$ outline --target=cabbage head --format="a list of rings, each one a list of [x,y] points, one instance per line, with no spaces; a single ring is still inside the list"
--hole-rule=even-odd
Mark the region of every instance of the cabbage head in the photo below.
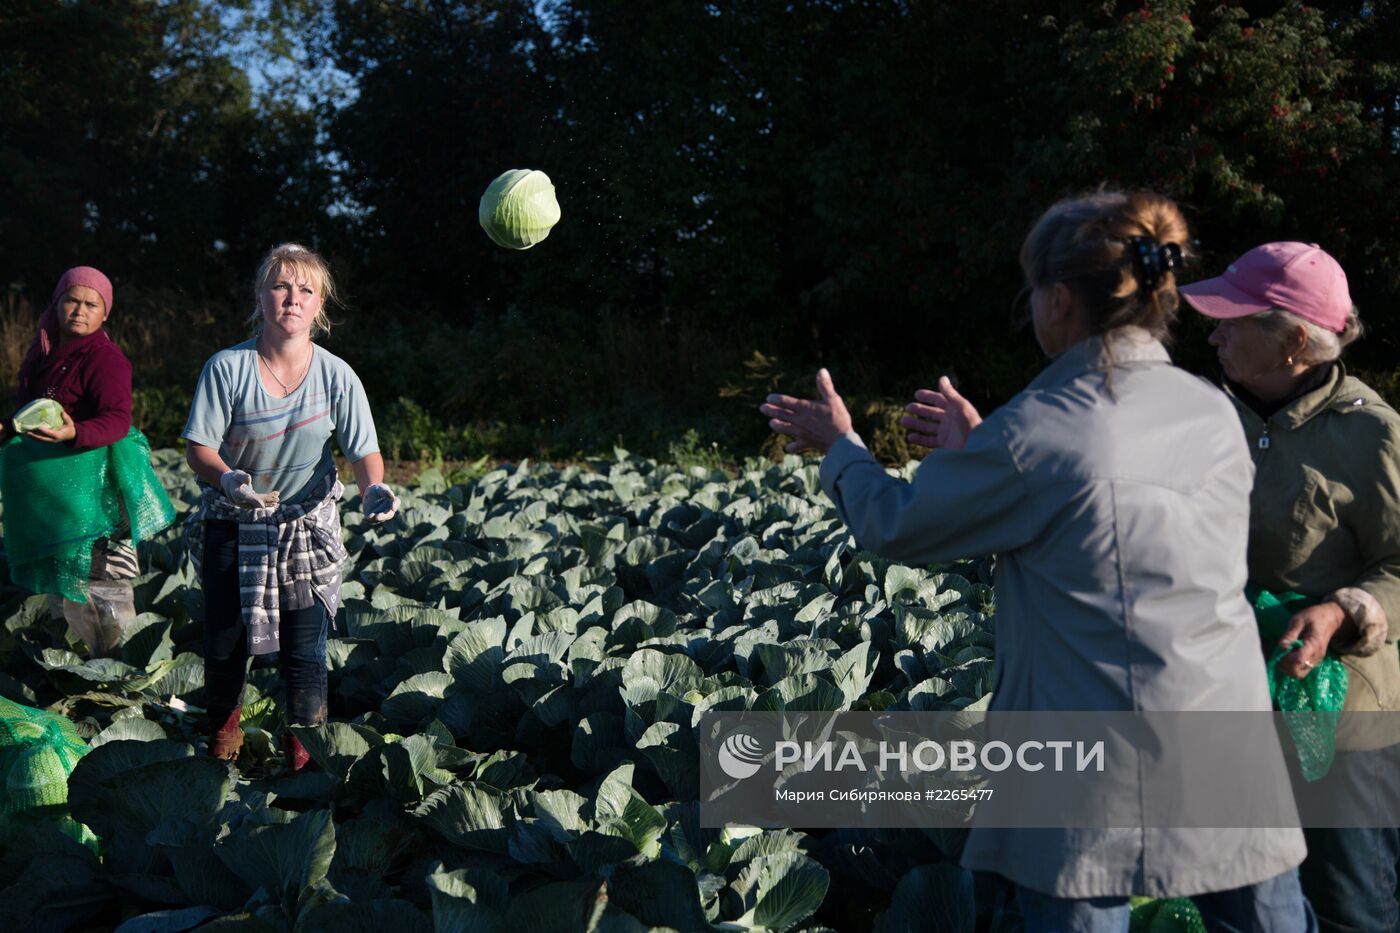
[[[42,398],[37,399],[23,407],[14,417],[15,428],[20,433],[26,433],[38,428],[58,429],[63,426],[62,416],[63,410],[60,404],[53,399]]]
[[[479,222],[491,240],[501,247],[520,250],[527,249],[545,239],[562,216],[553,185],[546,174],[537,170],[516,169],[503,173],[490,184],[480,200]]]

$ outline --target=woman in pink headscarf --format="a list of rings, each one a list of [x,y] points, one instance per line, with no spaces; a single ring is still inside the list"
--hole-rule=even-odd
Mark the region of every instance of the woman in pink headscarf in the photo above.
[[[38,331],[20,369],[16,402],[21,406],[40,398],[52,398],[64,408],[63,425],[55,429],[38,428],[27,433],[30,437],[52,443],[67,443],[75,450],[88,450],[109,445],[126,436],[132,424],[132,366],[103,327],[112,310],[113,292],[110,280],[96,268],[80,266],[66,270],[55,287],[49,307],[40,319]],[[0,430],[0,440],[8,440],[15,428],[7,418]]]
[[[97,269],[82,265],[67,270],[59,280],[19,371],[16,401],[20,408],[38,399],[54,399],[63,409],[61,426],[54,428],[39,427],[23,432],[26,437],[79,454],[124,442],[132,428],[132,365],[103,327],[114,305],[111,281]],[[61,509],[43,511],[55,523],[52,529],[6,527],[7,556],[13,580],[33,590],[50,593],[51,613],[64,616],[94,655],[113,654],[120,645],[120,619],[134,614],[129,580],[139,574],[136,552],[126,540],[131,533],[124,489],[120,508],[101,529],[85,529],[77,553],[59,559],[46,548],[35,550],[28,536],[58,540],[74,530]],[[26,488],[33,484],[15,476],[5,479],[6,488],[30,500],[40,492]],[[0,420],[0,442],[10,442],[18,432],[13,417]],[[65,501],[75,495],[92,496],[73,489],[40,491]],[[106,582],[95,588],[80,583],[81,578]],[[7,470],[20,468],[7,454]],[[54,567],[72,568],[61,574]],[[160,484],[147,482],[156,492]]]

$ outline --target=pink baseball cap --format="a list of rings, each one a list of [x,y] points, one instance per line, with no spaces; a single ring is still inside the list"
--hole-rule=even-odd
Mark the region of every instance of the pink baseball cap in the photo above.
[[[1226,319],[1243,317],[1276,308],[1288,311],[1338,334],[1343,330],[1353,307],[1344,271],[1335,259],[1315,244],[1296,242],[1273,242],[1251,249],[1233,262],[1221,276],[1180,287],[1179,292],[1196,311],[1213,318]]]

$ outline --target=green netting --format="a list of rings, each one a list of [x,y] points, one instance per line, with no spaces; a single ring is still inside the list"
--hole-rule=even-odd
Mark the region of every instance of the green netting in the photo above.
[[[1189,898],[1174,898],[1161,900],[1145,899],[1133,899],[1130,916],[1129,933],[1206,933],[1206,928],[1197,908]]]
[[[4,503],[3,520],[5,552],[13,581],[37,593],[58,593],[75,602],[86,603],[92,545],[99,537],[111,537],[128,528],[133,544],[149,539],[174,521],[175,511],[150,465],[150,446],[142,433],[133,427],[125,438],[107,447],[82,452],[21,436],[0,447],[0,496]]]
[[[1293,592],[1277,594],[1251,584],[1246,587],[1245,595],[1252,605],[1262,641],[1273,643],[1277,641],[1287,629],[1293,615],[1302,610],[1317,603],[1317,599]]]
[[[67,817],[68,778],[77,762],[90,749],[66,717],[50,712],[30,708],[0,697],[0,818],[0,836],[23,831],[24,817],[46,817],[56,820],[60,828],[78,841],[95,849],[96,839],[88,828]]]
[[[1304,679],[1278,675],[1276,669],[1280,659],[1302,643],[1296,640],[1289,647],[1275,646],[1266,664],[1269,691],[1275,708],[1281,711],[1298,755],[1298,764],[1305,781],[1315,781],[1324,776],[1330,768],[1335,754],[1335,738],[1346,696],[1348,678],[1346,668],[1338,658],[1329,652]],[[1262,640],[1267,644],[1274,644],[1284,633],[1292,616],[1319,600],[1294,593],[1275,594],[1251,585],[1246,590],[1246,596],[1253,605]]]

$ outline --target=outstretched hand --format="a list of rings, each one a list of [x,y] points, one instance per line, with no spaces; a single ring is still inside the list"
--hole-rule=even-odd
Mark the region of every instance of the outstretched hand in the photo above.
[[[852,422],[844,402],[834,388],[829,372],[824,368],[817,372],[816,381],[819,397],[815,400],[801,399],[781,394],[771,394],[759,410],[770,418],[769,426],[776,433],[794,438],[783,449],[793,453],[806,449],[815,449],[825,453],[841,437],[852,430]]]
[[[966,444],[970,431],[984,420],[973,405],[960,395],[946,376],[939,379],[938,390],[919,389],[915,393],[915,401],[905,407],[909,414],[901,417],[900,424],[907,429],[907,439],[912,444],[928,448],[962,449]]]
[[[250,509],[276,508],[280,501],[280,492],[274,489],[265,493],[257,493],[254,489],[251,476],[244,470],[229,470],[222,474],[220,481],[221,488],[230,501],[241,508]]]
[[[371,524],[380,524],[388,521],[395,517],[400,505],[399,499],[385,483],[373,483],[363,493],[363,508],[367,521]]]

